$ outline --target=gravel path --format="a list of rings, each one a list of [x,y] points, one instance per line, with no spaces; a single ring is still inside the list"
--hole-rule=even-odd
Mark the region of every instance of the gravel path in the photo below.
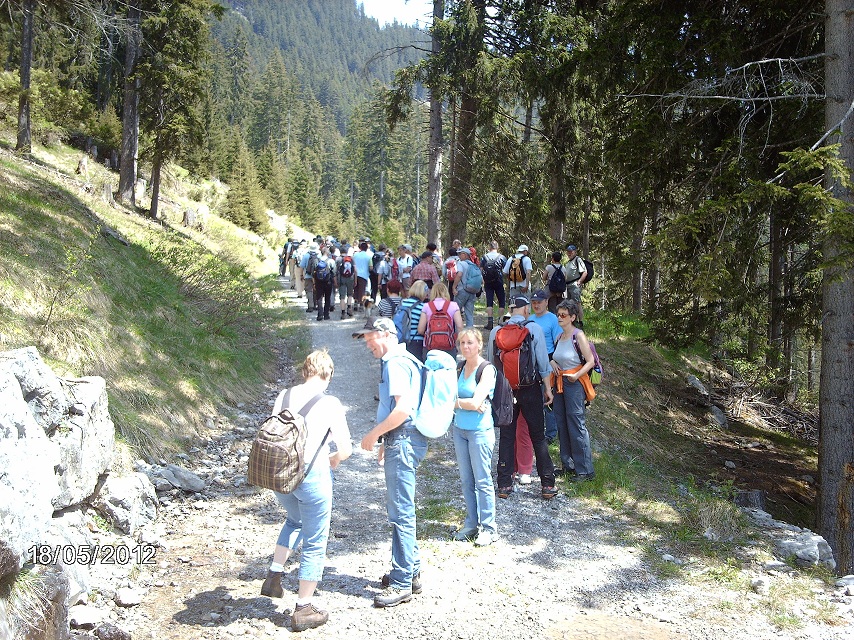
[[[815,625],[784,632],[776,630],[759,608],[766,598],[746,588],[735,589],[713,581],[694,579],[659,580],[645,563],[643,551],[621,513],[562,494],[552,501],[540,500],[538,481],[498,503],[499,542],[483,548],[450,540],[448,535],[462,522],[463,506],[451,438],[432,440],[429,456],[419,471],[418,496],[424,591],[409,603],[385,610],[372,607],[372,596],[380,590],[378,579],[390,566],[390,533],[385,514],[383,477],[374,455],[357,448],[362,435],[373,425],[379,368],[362,343],[349,337],[363,318],[315,323],[312,314],[304,314],[311,325],[313,347],[328,347],[337,367],[329,391],[343,401],[356,448],[352,457],[336,471],[335,502],[327,565],[316,602],[331,613],[328,625],[304,632],[306,638],[367,638],[514,639],[725,639],[810,638],[832,640],[852,637],[851,615],[846,626]],[[133,582],[147,591],[140,607],[116,612],[117,623],[138,638],[263,638],[290,633],[289,620],[297,585],[295,561],[286,566],[285,599],[275,601],[258,595],[284,515],[270,494],[245,485],[246,458],[256,426],[269,411],[278,388],[264,389],[255,407],[243,407],[234,421],[221,420],[185,464],[210,481],[208,490],[193,497],[176,496],[162,508],[155,531],[161,545],[155,567],[144,568]],[[283,354],[282,387],[290,384],[294,369]],[[686,559],[689,574],[703,571]]]

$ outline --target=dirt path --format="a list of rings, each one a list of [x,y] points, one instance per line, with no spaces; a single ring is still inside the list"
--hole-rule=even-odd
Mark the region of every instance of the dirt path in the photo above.
[[[432,441],[429,455],[418,474],[419,530],[425,590],[411,602],[388,610],[374,609],[371,600],[379,589],[378,578],[389,568],[390,536],[385,514],[383,477],[374,456],[357,448],[362,435],[373,425],[379,368],[362,343],[349,337],[362,318],[316,323],[313,314],[304,314],[311,325],[313,347],[328,347],[337,367],[329,390],[348,407],[348,421],[356,447],[354,454],[335,474],[335,502],[327,565],[317,602],[331,613],[328,625],[302,634],[309,638],[372,638],[525,639],[529,638],[669,640],[679,638],[837,638],[830,634],[782,635],[752,611],[752,593],[657,579],[643,561],[642,542],[632,535],[620,514],[562,494],[550,502],[541,501],[537,481],[498,504],[499,542],[486,548],[450,541],[448,534],[462,522],[463,507],[451,438]],[[186,464],[211,481],[204,495],[176,499],[162,509],[157,527],[161,545],[156,566],[144,568],[134,580],[147,591],[141,607],[118,611],[119,624],[136,638],[222,639],[290,634],[289,614],[294,604],[297,581],[295,561],[286,566],[285,597],[281,602],[258,595],[284,515],[270,494],[245,485],[246,458],[255,426],[269,411],[278,387],[261,391],[256,407],[244,409],[234,422],[222,422]]]

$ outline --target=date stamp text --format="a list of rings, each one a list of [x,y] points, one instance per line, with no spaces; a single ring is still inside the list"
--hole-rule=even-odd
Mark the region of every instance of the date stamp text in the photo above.
[[[67,565],[83,565],[106,564],[126,565],[131,563],[144,565],[149,564],[155,564],[155,559],[157,547],[150,544],[141,544],[133,546],[125,545],[58,545],[36,544],[27,549],[29,563],[41,565],[56,565],[60,563]]]

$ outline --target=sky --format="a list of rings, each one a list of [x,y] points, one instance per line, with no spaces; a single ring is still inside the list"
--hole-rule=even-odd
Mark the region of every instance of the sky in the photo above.
[[[414,25],[416,20],[420,21],[422,26],[432,20],[432,0],[357,0],[357,3],[363,4],[366,15],[376,18],[381,26],[387,23],[391,23],[396,18],[399,23]]]

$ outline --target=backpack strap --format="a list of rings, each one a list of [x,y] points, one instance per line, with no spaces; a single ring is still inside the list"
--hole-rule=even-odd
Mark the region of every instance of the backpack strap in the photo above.
[[[575,327],[571,335],[571,339],[574,347],[579,357],[580,361],[582,365],[586,363],[586,360],[583,355],[578,344],[576,336],[580,330],[579,328]]]

